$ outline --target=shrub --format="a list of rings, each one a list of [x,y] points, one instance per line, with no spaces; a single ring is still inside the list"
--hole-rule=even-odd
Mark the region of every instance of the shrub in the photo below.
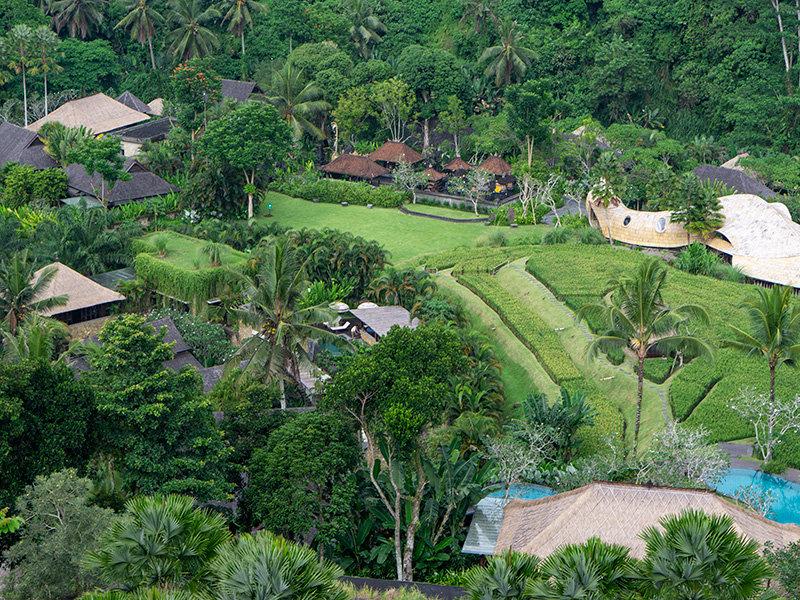
[[[580,240],[581,244],[596,245],[606,244],[606,239],[600,231],[594,228],[590,228],[585,230],[581,235]]]
[[[713,276],[721,280],[739,283],[745,282],[746,276],[741,268],[732,265],[724,262],[721,262],[716,265],[713,271]]]
[[[566,243],[568,237],[567,232],[564,228],[553,228],[546,233],[543,238],[543,242],[549,245],[562,244]]]
[[[785,462],[775,459],[766,462],[761,466],[761,470],[766,473],[776,475],[781,475],[787,470],[787,466]]]
[[[590,427],[585,427],[580,430],[580,437],[584,438],[581,447],[581,455],[595,454],[604,448],[604,438],[611,435],[617,435],[621,439],[624,433],[624,418],[619,408],[590,381],[583,379],[570,381],[565,383],[564,388],[571,392],[582,392],[586,397],[588,402],[596,411],[594,425]]]
[[[532,233],[519,237],[508,240],[506,245],[510,246],[529,245],[527,246],[538,245],[541,243],[541,236],[537,233]]]
[[[611,348],[605,353],[610,363],[616,366],[621,364],[624,362],[625,356],[624,350],[621,348]]]
[[[650,359],[646,359],[644,363],[644,377],[653,382],[659,384],[663,383],[671,375],[673,362],[671,359],[655,358]]]
[[[576,214],[568,213],[560,217],[560,222],[564,228],[573,229],[583,229],[589,227],[588,217],[579,213]]]
[[[314,182],[302,184],[298,183],[292,183],[275,186],[277,190],[287,195],[307,200],[318,200],[324,203],[337,203],[347,202],[354,205],[365,205],[370,204],[381,207],[394,208],[401,206],[405,202],[410,201],[412,197],[411,191],[399,191],[392,186],[379,186],[373,189],[371,185],[365,182],[355,183],[341,180],[321,179]]]
[[[705,245],[695,241],[679,254],[674,264],[676,268],[694,275],[700,275],[713,276],[716,269],[721,259],[714,253],[709,251]]]
[[[192,353],[204,367],[209,367],[222,364],[232,355],[235,349],[228,339],[223,326],[215,323],[211,323],[200,317],[195,317],[187,313],[169,309],[155,309],[150,314],[147,320],[156,320],[169,317],[186,342],[192,349]]]

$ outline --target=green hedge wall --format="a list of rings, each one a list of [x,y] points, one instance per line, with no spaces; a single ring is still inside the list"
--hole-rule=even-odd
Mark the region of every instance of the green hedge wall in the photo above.
[[[411,191],[398,191],[394,186],[379,186],[373,189],[371,185],[365,182],[351,182],[342,180],[326,179],[321,179],[314,182],[302,184],[290,183],[272,186],[273,190],[287,195],[307,200],[318,200],[323,203],[338,203],[347,202],[354,205],[366,205],[371,204],[378,207],[395,208],[412,199]]]
[[[594,426],[581,428],[581,436],[584,441],[581,447],[581,453],[585,455],[597,453],[603,449],[603,437],[610,435],[618,435],[622,440],[624,436],[625,423],[623,415],[619,408],[591,382],[585,379],[566,382],[563,386],[571,392],[580,391],[585,394],[589,402],[596,410],[595,422]]]
[[[657,358],[645,359],[643,372],[645,378],[657,384],[664,383],[671,373],[671,368],[673,363],[672,359]]]
[[[676,420],[683,421],[688,417],[713,387],[723,377],[719,366],[704,359],[697,359],[682,368],[673,381],[669,393],[670,400]]]

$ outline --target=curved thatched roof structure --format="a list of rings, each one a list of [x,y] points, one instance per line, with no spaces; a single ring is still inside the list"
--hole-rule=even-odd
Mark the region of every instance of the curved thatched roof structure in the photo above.
[[[741,168],[737,169],[728,168],[709,165],[701,165],[691,171],[703,182],[717,182],[723,184],[733,192],[740,194],[751,194],[759,196],[766,199],[778,197],[776,192],[746,174]]]
[[[749,277],[767,282],[800,287],[800,226],[792,221],[787,208],[781,203],[769,203],[756,195],[738,194],[720,197],[724,221],[718,231],[707,238],[689,236],[681,224],[671,222],[669,211],[645,212],[632,210],[621,204],[607,208],[593,204],[590,193],[586,206],[591,224],[603,232],[608,238],[609,227],[614,240],[634,245],[659,248],[680,248],[694,241],[698,241],[730,256],[732,265],[739,267]]]
[[[465,171],[470,170],[476,168],[471,165],[459,157],[455,159],[443,167],[443,171]]]
[[[425,156],[401,142],[388,141],[368,156],[372,161],[379,161],[396,164],[403,162],[412,164],[424,160]]]
[[[477,168],[486,170],[499,177],[511,174],[512,169],[509,163],[500,157],[495,155],[488,158],[480,164]]]
[[[364,156],[349,154],[342,154],[336,158],[330,163],[321,167],[319,170],[325,173],[349,176],[364,179],[373,179],[381,176],[390,174],[389,170],[379,165],[369,158]]]
[[[594,483],[574,490],[535,500],[513,500],[505,506],[503,521],[494,550],[495,555],[510,549],[544,558],[563,545],[582,543],[595,536],[605,542],[622,545],[631,549],[631,556],[642,558],[646,550],[644,542],[639,536],[645,528],[655,526],[662,517],[677,514],[688,509],[702,511],[709,514],[730,516],[738,533],[763,545],[770,540],[777,549],[800,540],[800,529],[799,525],[777,523],[741,507],[711,491],[687,489],[648,487],[617,483]]]

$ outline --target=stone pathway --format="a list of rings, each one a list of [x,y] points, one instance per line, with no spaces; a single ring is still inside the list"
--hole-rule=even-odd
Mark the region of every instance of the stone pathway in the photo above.
[[[542,218],[542,222],[549,225],[552,225],[555,219],[556,212],[561,218],[568,213],[585,215],[587,214],[585,205],[573,198],[567,198],[565,201],[564,206],[556,210],[549,213]]]
[[[512,263],[510,267],[525,277],[537,290],[542,292],[545,298],[552,306],[557,307],[566,314],[574,321],[575,316],[573,312],[561,302],[557,300],[550,290],[525,270]],[[662,411],[666,422],[671,423],[672,419],[669,407],[667,396],[664,390],[645,380],[643,385],[653,391],[659,396],[662,404]],[[611,364],[603,355],[598,355],[597,359],[607,368],[614,371],[623,377],[632,379],[638,383],[638,378],[634,373],[627,371],[620,366]],[[584,322],[577,322],[576,325],[586,338],[587,342],[591,342],[595,338],[589,330]]]

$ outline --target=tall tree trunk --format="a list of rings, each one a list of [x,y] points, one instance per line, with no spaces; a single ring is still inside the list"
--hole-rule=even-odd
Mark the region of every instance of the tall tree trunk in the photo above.
[[[642,401],[643,397],[643,373],[645,356],[641,353],[638,357],[638,382],[637,407],[635,421],[635,427],[633,449],[633,459],[636,461],[638,449],[638,442],[640,426]]]
[[[242,28],[241,35],[241,42],[242,58],[244,61],[245,53],[244,30],[244,25]]]
[[[46,66],[44,72],[43,70],[44,78],[44,102],[45,116],[49,115],[48,114],[48,98],[47,77],[47,73]]]
[[[776,12],[781,40],[781,44],[785,67],[785,71],[788,73],[791,69],[791,61],[788,53],[782,19],[780,12],[780,0],[770,0],[772,6]]]
[[[415,454],[415,469],[417,473],[417,485],[414,496],[411,500],[412,504],[412,511],[411,520],[406,529],[406,541],[403,555],[402,572],[402,576],[401,581],[413,581],[413,554],[414,550],[416,533],[420,525],[420,513],[424,490],[428,482],[421,464],[420,449]]]
[[[26,71],[24,63],[24,54],[21,60],[22,60],[23,88],[24,117],[24,123],[26,128],[28,125],[27,96],[26,77]]]
[[[773,405],[775,401],[775,386],[776,364],[772,361],[770,361],[770,401]]]
[[[430,119],[426,117],[423,120],[423,154],[427,155],[430,144]]]
[[[285,385],[284,378],[281,373],[278,377],[279,386],[281,398],[280,399],[280,405],[282,410],[287,410],[287,401],[285,391]]]
[[[152,36],[148,36],[149,51],[150,53],[151,61],[151,65],[153,70],[156,70],[156,66],[154,57],[154,53],[152,41]]]

